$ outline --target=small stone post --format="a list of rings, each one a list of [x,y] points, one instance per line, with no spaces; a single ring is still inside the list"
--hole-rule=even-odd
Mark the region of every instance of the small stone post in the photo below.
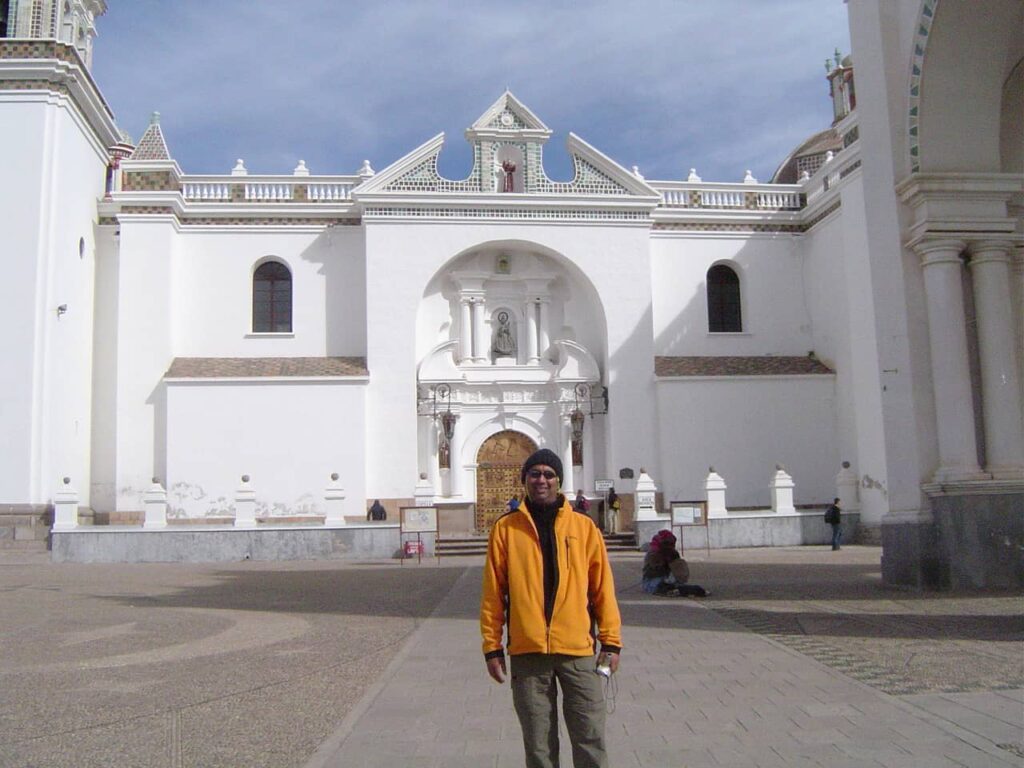
[[[855,511],[860,509],[858,489],[859,481],[857,474],[852,470],[848,461],[843,461],[842,466],[836,477],[837,495],[840,499],[842,510],[848,512]]]
[[[795,514],[796,510],[793,503],[794,485],[793,479],[785,470],[782,464],[776,464],[776,471],[770,481],[772,510],[775,513],[782,513]]]
[[[636,482],[636,521],[658,519],[656,504],[656,496],[657,488],[652,478],[647,474],[645,469],[641,468],[639,476]]]
[[[324,492],[325,504],[325,518],[324,523],[325,527],[343,527],[347,524],[344,515],[344,506],[345,492],[339,482],[339,473],[331,473],[330,481]]]
[[[152,477],[153,484],[145,493],[143,497],[145,515],[143,529],[163,529],[167,527],[167,492],[160,483],[158,477]]]
[[[727,486],[724,480],[715,470],[713,466],[710,466],[705,482],[705,486],[707,509],[707,515],[709,519],[716,517],[727,517],[727,510],[725,500],[725,494]]]
[[[242,475],[241,484],[235,492],[235,515],[234,528],[252,529],[256,527],[255,515],[256,511],[255,492],[251,487],[249,475]]]
[[[432,485],[429,481],[426,473],[420,473],[414,492],[415,507],[429,507],[434,505],[434,489]]]
[[[51,531],[68,531],[78,529],[78,498],[77,493],[71,485],[69,476],[62,479],[63,487],[54,494],[54,523]]]

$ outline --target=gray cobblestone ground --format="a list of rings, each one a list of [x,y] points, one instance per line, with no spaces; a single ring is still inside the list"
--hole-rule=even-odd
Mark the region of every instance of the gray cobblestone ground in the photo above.
[[[475,617],[480,561],[416,565],[315,563],[243,563],[227,565],[54,565],[30,553],[2,553],[0,557],[0,765],[63,768],[73,766],[309,766],[519,766],[523,757],[508,687],[490,683],[483,672]],[[640,557],[628,554],[615,560],[627,647],[609,727],[615,766],[1024,766],[1024,608],[1020,592],[928,595],[881,588],[878,548],[806,548],[689,553],[694,578],[713,590],[708,601],[652,599],[635,589]]]

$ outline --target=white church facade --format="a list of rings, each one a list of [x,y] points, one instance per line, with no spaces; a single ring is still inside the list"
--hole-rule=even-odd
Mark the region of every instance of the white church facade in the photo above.
[[[319,176],[300,164],[291,175],[260,175],[240,161],[229,174],[198,176],[180,168],[156,118],[136,144],[126,142],[89,71],[96,21],[107,10],[103,0],[7,0],[0,43],[0,141],[5,147],[3,301],[0,505],[11,514],[48,509],[72,485],[84,518],[138,526],[155,477],[165,490],[172,524],[232,519],[243,474],[263,522],[323,519],[329,493],[351,523],[377,498],[394,514],[421,493],[469,529],[484,531],[516,488],[522,453],[544,445],[564,456],[566,489],[593,494],[611,479],[630,509],[641,468],[657,483],[659,506],[707,498],[709,475],[728,486],[719,518],[766,517],[778,465],[794,482],[792,514],[820,526],[821,508],[839,493],[866,540],[881,541],[886,581],[939,587],[1021,584],[1024,547],[1024,96],[1024,6],[1016,0],[991,0],[979,15],[968,0],[850,0],[849,9],[856,92],[849,60],[835,61],[829,72],[836,112],[828,151],[794,152],[792,180],[725,182],[645,179],[572,133],[566,145],[576,169],[572,181],[551,181],[543,168],[550,128],[512,93],[504,92],[466,131],[474,163],[466,179],[444,179],[436,166],[446,138],[439,134],[387,166],[343,176]]]

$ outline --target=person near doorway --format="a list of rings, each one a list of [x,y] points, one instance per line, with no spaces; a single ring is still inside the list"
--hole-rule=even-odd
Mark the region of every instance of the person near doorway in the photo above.
[[[386,520],[386,511],[379,499],[375,499],[374,503],[367,512],[367,521],[382,521]]]
[[[584,514],[589,514],[590,508],[590,504],[587,498],[586,498],[582,489],[578,489],[573,504],[573,508],[578,512]]]
[[[622,645],[621,622],[612,573],[601,534],[590,518],[576,513],[559,490],[562,479],[562,462],[554,452],[543,448],[527,458],[520,475],[527,491],[518,511],[501,516],[491,530],[485,564],[480,609],[482,647],[488,675],[501,684],[507,675],[505,650],[510,654],[513,703],[522,729],[527,768],[557,767],[559,751],[557,696],[561,687],[565,723],[571,742],[574,768],[607,768],[608,762],[605,738],[605,705],[598,665],[617,672]],[[595,659],[595,640],[591,630],[595,620],[601,653]],[[502,644],[507,623],[507,648]]]
[[[841,549],[842,530],[841,521],[841,500],[837,496],[826,511],[824,519],[832,527],[832,533],[831,542],[833,551]]]
[[[606,520],[606,532],[610,534],[615,534],[618,529],[618,517],[621,506],[620,500],[613,485],[609,490],[607,499]]]

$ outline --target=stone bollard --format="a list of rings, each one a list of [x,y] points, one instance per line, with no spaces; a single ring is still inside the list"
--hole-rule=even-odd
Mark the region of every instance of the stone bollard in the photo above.
[[[656,507],[656,496],[657,488],[652,478],[647,474],[645,469],[641,468],[639,476],[636,482],[636,521],[659,519]]]
[[[156,476],[152,478],[153,485],[143,495],[145,514],[143,529],[163,529],[167,527],[167,493]]]
[[[711,466],[705,481],[705,486],[707,510],[707,515],[708,519],[715,517],[726,517],[728,512],[726,507],[725,498],[725,494],[727,486],[724,480],[715,470],[713,466]]]
[[[255,516],[256,512],[255,491],[251,488],[249,475],[242,475],[241,484],[235,492],[235,515],[234,528],[252,529],[256,527],[256,521]]]
[[[339,481],[339,473],[331,473],[330,482],[324,492],[326,514],[324,522],[325,527],[342,527],[347,524],[344,515],[344,506],[345,492]]]
[[[770,481],[772,510],[775,513],[784,513],[795,514],[796,510],[793,503],[793,489],[795,485],[792,478],[785,470],[782,464],[776,464],[776,471]]]
[[[414,490],[415,507],[429,507],[434,505],[434,489],[432,485],[429,481],[426,473],[420,473],[419,479]]]
[[[859,479],[856,473],[852,470],[848,461],[842,461],[842,467],[835,478],[837,491],[836,496],[840,499],[842,511],[850,512],[860,509],[858,489],[859,485]]]
[[[62,479],[63,487],[58,491],[54,493],[54,522],[51,531],[66,531],[78,529],[78,499],[77,492],[71,487],[69,476]]]

